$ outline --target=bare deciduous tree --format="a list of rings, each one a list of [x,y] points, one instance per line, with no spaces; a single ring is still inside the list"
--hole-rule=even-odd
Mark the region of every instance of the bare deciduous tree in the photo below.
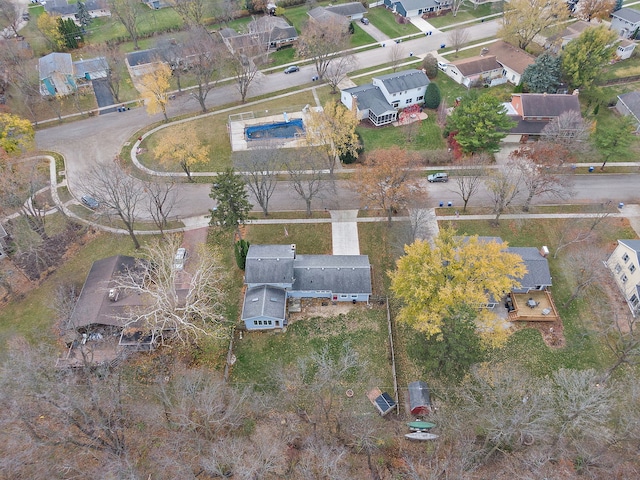
[[[134,44],[134,49],[139,50],[138,39],[139,35],[138,28],[138,19],[139,13],[138,9],[139,3],[135,0],[108,0],[110,10],[122,24],[129,34]]]
[[[456,17],[458,12],[459,12],[461,6],[464,4],[465,0],[452,0],[450,4],[451,10],[452,13],[454,17]]]
[[[309,154],[295,160],[288,161],[285,166],[289,176],[289,183],[294,190],[305,202],[307,216],[311,216],[311,206],[312,200],[320,195],[326,187],[328,177],[325,172],[321,153],[311,151]]]
[[[241,173],[249,189],[256,199],[263,211],[265,217],[269,215],[268,205],[271,197],[277,185],[277,175],[284,163],[283,151],[270,144],[266,144],[263,148],[257,148],[242,153],[242,157],[237,162],[237,168]]]
[[[297,52],[300,57],[312,59],[316,68],[317,75],[323,80],[330,64],[338,52],[345,50],[348,44],[348,30],[343,18],[338,16],[332,16],[329,20],[323,21],[309,20],[302,32],[298,40]]]
[[[136,249],[140,248],[140,244],[137,238],[135,230],[136,214],[140,206],[144,204],[145,194],[140,182],[132,177],[117,164],[110,165],[105,163],[95,165],[88,173],[83,188],[105,208],[110,210],[121,219],[134,244]]]
[[[557,148],[559,144],[564,150],[555,153],[558,156],[564,154],[564,158],[560,157],[560,163],[564,162],[566,157],[575,155],[586,152],[590,147],[589,139],[594,130],[595,124],[588,120],[583,118],[580,112],[572,111],[567,111],[556,117],[544,127],[541,133],[543,140],[552,144]]]
[[[5,37],[8,38],[19,35],[18,28],[22,19],[22,9],[21,4],[7,0],[0,0],[0,24],[4,27],[6,27],[5,32]],[[14,33],[6,33],[10,31]]]
[[[469,36],[469,31],[464,28],[455,28],[448,33],[447,37],[449,42],[455,53],[456,58],[460,49],[468,42]]]
[[[495,215],[494,223],[498,225],[500,216],[513,202],[520,192],[522,182],[520,170],[511,161],[503,168],[490,171],[484,181],[486,187],[491,197],[493,208],[493,212]]]
[[[478,191],[482,183],[482,179],[485,173],[485,167],[489,162],[489,158],[485,155],[482,154],[466,157],[461,161],[460,166],[464,168],[453,178],[457,189],[455,193],[459,195],[463,202],[463,212],[465,212],[469,201]]]
[[[404,48],[401,43],[393,43],[389,49],[388,57],[391,68],[393,72],[396,72],[400,65],[400,64],[406,56]]]
[[[584,242],[590,239],[598,233],[599,227],[610,214],[606,209],[610,202],[602,205],[602,211],[591,215],[587,218],[583,218],[565,221],[560,228],[556,230],[558,237],[554,253],[553,258],[557,258],[560,251],[572,245]]]
[[[202,26],[205,18],[207,2],[206,0],[169,0],[174,9],[180,16],[187,25],[194,26]]]
[[[262,47],[259,45],[252,44],[238,50],[231,54],[227,63],[232,72],[236,86],[241,97],[242,103],[244,103],[249,92],[249,88],[253,85],[259,72],[260,65],[264,63],[266,59],[266,55]]]
[[[357,60],[353,55],[347,54],[340,54],[333,58],[326,70],[324,78],[331,89],[331,93],[337,93],[339,84],[346,78],[348,73],[356,68],[357,64]]]
[[[166,239],[162,241],[152,241],[143,247],[143,254],[147,260],[139,262],[136,269],[127,271],[114,279],[114,288],[144,296],[148,300],[145,305],[128,311],[121,320],[128,325],[143,325],[144,331],[154,334],[157,340],[163,344],[170,340],[175,340],[184,344],[197,342],[202,336],[221,338],[229,334],[222,315],[222,287],[226,277],[216,252],[204,251],[193,253],[186,270],[178,270],[174,265],[174,255],[181,243],[175,238]]]
[[[148,210],[154,222],[160,231],[164,236],[164,230],[168,224],[168,219],[178,199],[178,191],[174,182],[150,181],[145,181],[145,188],[148,198]]]

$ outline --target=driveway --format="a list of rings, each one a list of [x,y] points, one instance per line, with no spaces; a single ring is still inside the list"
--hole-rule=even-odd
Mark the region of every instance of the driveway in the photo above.
[[[92,79],[92,85],[96,99],[99,108],[105,107],[110,105],[114,105],[114,99],[111,91],[108,85],[108,81],[105,79]],[[114,112],[116,111],[115,107],[110,109],[100,110],[99,114],[101,115]]]
[[[362,24],[364,23],[359,22],[359,26],[374,39],[379,42],[384,42],[390,39],[390,38],[371,23],[371,21],[368,25]]]
[[[427,21],[420,17],[410,17],[409,19],[412,24],[418,28],[421,32],[426,33],[432,32],[433,33],[441,33],[441,31],[434,27]]]

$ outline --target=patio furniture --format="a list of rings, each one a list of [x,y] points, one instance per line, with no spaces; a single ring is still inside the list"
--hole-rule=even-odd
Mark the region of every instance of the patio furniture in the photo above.
[[[551,313],[551,309],[550,308],[546,308],[544,309],[543,309],[541,313],[543,314],[541,315],[547,315]]]
[[[527,301],[527,305],[532,309],[534,308],[539,304],[536,301],[531,298]]]

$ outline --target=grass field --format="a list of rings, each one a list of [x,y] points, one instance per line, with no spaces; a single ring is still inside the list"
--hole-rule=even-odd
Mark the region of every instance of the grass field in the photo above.
[[[414,126],[405,126],[401,127],[387,126],[380,128],[360,125],[356,130],[360,134],[364,144],[365,150],[369,151],[377,149],[386,148],[397,145],[413,150],[437,150],[445,147],[445,142],[442,136],[441,130],[437,124],[435,115],[430,115],[427,119],[422,121],[417,132],[413,131]]]
[[[403,24],[398,23],[394,14],[383,6],[369,9],[369,10],[366,16],[375,27],[391,38],[395,38],[415,34],[419,34],[420,30],[412,24],[409,23]]]
[[[440,28],[459,23],[472,20],[492,14],[499,13],[502,9],[497,10],[498,7],[491,3],[486,3],[482,5],[478,5],[476,8],[468,3],[465,3],[460,9],[455,17],[451,13],[438,17],[428,19],[428,22],[437,28]]]

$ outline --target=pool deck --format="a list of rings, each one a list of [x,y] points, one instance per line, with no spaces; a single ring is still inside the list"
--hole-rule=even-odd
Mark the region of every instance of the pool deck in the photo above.
[[[274,138],[270,138],[262,140],[257,139],[248,142],[245,135],[245,128],[251,126],[283,122],[284,118],[282,114],[230,122],[229,126],[232,151],[243,151],[250,150],[254,148],[263,148],[270,145],[274,148],[297,148],[307,146],[305,135],[292,139]],[[287,116],[289,120],[298,119],[305,121],[306,112],[299,111],[297,112],[287,112]]]

